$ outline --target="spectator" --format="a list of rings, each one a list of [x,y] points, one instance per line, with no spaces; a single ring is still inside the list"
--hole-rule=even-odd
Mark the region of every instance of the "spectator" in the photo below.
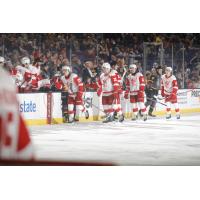
[[[48,65],[48,70],[51,77],[60,70],[62,66],[71,64],[73,71],[80,76],[83,76],[83,62],[88,59],[93,61],[93,67],[99,69],[103,62],[113,63],[111,62],[116,61],[120,71],[123,75],[123,68],[128,65],[134,63],[136,58],[138,62],[137,66],[139,66],[141,72],[142,68],[140,63],[143,62],[144,55],[143,54],[143,42],[154,42],[158,44],[162,41],[164,49],[164,64],[171,65],[172,45],[173,43],[174,55],[174,60],[173,58],[174,65],[173,67],[176,71],[179,87],[183,89],[183,77],[186,83],[196,81],[198,84],[199,76],[194,75],[195,73],[199,74],[200,67],[199,63],[200,57],[200,50],[194,45],[199,45],[199,34],[136,34],[132,33],[120,34],[58,34],[52,33],[54,34],[0,34],[0,56],[4,55],[5,59],[11,61],[10,65],[14,66],[19,65],[22,57],[27,56],[33,61],[36,59],[40,59],[41,63]],[[154,62],[160,62],[161,54],[161,50],[159,45],[155,46],[148,45],[146,49],[147,61],[146,70],[150,70],[150,68]],[[185,56],[185,61],[184,68],[189,70],[183,76],[182,67],[182,63],[183,51]],[[192,81],[189,77],[196,77],[196,79]]]

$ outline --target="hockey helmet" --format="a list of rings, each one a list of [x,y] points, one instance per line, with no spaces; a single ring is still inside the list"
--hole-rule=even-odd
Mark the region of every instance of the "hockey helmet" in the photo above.
[[[135,74],[138,70],[138,69],[137,65],[133,64],[131,64],[130,66],[129,64],[129,69],[132,74]]]
[[[62,69],[62,71],[66,71],[64,70],[68,71],[72,71],[71,70],[70,66],[63,66]]]
[[[109,69],[111,69],[111,67],[109,63],[103,63],[102,68]]]
[[[105,73],[109,73],[111,69],[111,67],[109,63],[103,63],[102,68],[103,72]]]
[[[62,73],[63,71],[64,75],[68,76],[71,72],[71,70],[70,66],[63,66],[62,69]]]
[[[24,57],[21,59],[21,63],[24,65],[29,65],[30,63],[30,59],[28,57]]]
[[[132,63],[129,67],[129,69],[137,69],[137,65],[133,64]]]
[[[173,72],[172,67],[166,67],[165,71],[169,71],[172,72],[172,70]]]

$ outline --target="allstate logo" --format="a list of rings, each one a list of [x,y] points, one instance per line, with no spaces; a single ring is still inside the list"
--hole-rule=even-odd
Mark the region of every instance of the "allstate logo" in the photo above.
[[[24,102],[19,105],[20,111],[21,112],[25,112],[23,113],[28,112],[36,112],[36,103],[34,103],[31,101],[22,101]]]

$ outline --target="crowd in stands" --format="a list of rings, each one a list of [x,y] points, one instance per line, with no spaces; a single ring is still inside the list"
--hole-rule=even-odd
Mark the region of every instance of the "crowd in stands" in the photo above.
[[[166,66],[172,66],[174,75],[177,77],[179,88],[200,88],[200,34],[134,34],[130,33],[100,34],[58,34],[54,33],[50,34],[28,34],[0,34],[0,55],[6,59],[5,67],[8,71],[18,65],[21,65],[21,59],[24,57],[29,57],[33,65],[40,68],[42,77],[46,79],[51,79],[56,75],[60,73],[62,66],[68,65],[72,66],[72,70],[81,77],[85,85],[96,81],[101,72],[101,66],[104,62],[108,62],[112,65],[117,65],[119,71],[121,70],[123,75],[124,68],[133,63],[138,65],[143,73],[154,73],[154,63],[160,64],[162,50],[164,55],[162,59],[163,68]],[[153,45],[146,46],[146,54],[147,66],[145,67],[146,71],[145,72],[143,66],[144,54],[144,42],[152,43]],[[161,47],[161,42],[163,45],[163,50]]]

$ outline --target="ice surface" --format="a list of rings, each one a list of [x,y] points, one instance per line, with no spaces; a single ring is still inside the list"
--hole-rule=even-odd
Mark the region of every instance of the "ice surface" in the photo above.
[[[35,146],[36,158],[41,159],[80,161],[103,161],[112,162],[118,165],[200,165],[200,114],[190,116],[183,116],[179,121],[174,118],[168,121],[164,118],[150,119],[145,122],[139,120],[136,122],[126,119],[124,123],[115,122],[104,124],[100,122],[81,123],[38,126],[34,126],[30,127],[32,139]]]

